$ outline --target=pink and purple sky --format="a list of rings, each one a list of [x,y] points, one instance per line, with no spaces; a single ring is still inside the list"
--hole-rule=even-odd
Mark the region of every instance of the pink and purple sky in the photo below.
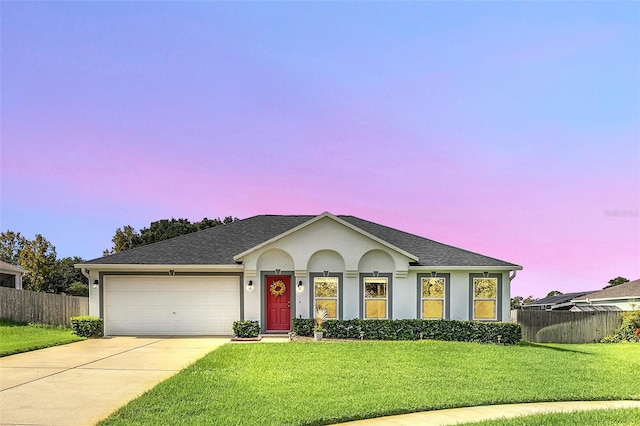
[[[161,218],[247,217],[259,214],[349,214],[525,266],[513,283],[512,295],[543,297],[552,289],[564,292],[599,289],[615,276],[640,279],[640,2],[23,2],[1,1],[1,226],[31,238],[39,232],[55,245],[59,257],[76,255],[91,260],[110,247],[115,229],[127,224],[139,229]]]

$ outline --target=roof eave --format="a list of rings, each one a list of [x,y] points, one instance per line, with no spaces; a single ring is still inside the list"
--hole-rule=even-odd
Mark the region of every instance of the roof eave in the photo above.
[[[244,269],[243,265],[234,264],[230,265],[218,265],[196,264],[102,264],[92,263],[90,264],[83,263],[73,265],[77,269],[84,269],[106,271],[166,271],[170,270],[179,271],[204,272],[242,272]]]
[[[0,271],[2,271],[2,273],[17,274],[25,274],[27,271],[21,268],[17,267],[11,267],[13,268],[5,267],[0,267]]]
[[[0,261],[0,270],[12,272],[21,273],[23,274],[27,272],[26,270],[18,265],[14,265],[10,263],[2,261]]]
[[[519,265],[491,266],[462,266],[458,265],[454,266],[440,266],[418,265],[409,266],[409,270],[415,271],[422,270],[434,271],[438,272],[442,272],[450,270],[467,270],[490,271],[505,271],[522,270],[523,267]]]
[[[634,295],[636,296],[631,296],[611,297],[594,299],[590,298],[586,299],[575,299],[571,301],[575,302],[594,302],[619,300],[632,299],[636,299],[640,300],[640,295]]]

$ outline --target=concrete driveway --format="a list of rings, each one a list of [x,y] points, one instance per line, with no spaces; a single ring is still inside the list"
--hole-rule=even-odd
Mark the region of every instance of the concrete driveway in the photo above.
[[[203,337],[186,338],[172,337],[115,337],[89,340],[0,358],[0,425],[91,425],[106,417],[115,410],[221,345],[229,342],[229,338]]]

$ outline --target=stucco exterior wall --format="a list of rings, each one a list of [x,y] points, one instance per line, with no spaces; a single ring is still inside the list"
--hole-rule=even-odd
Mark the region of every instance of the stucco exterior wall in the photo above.
[[[93,282],[99,279],[99,270],[91,270],[89,274],[89,315],[91,316],[100,317],[100,288],[94,288]]]
[[[262,289],[260,285],[259,278],[253,277],[244,277],[244,288],[247,289],[249,285],[249,281],[252,281],[253,285],[253,291],[244,291],[244,320],[261,321],[261,305]]]
[[[417,299],[418,295],[415,274],[411,274],[405,278],[394,277],[393,282],[393,296],[392,300],[393,304],[392,313],[394,318],[398,319],[403,318],[417,318]]]
[[[324,218],[251,253],[241,259],[245,267],[245,271],[264,269],[262,257],[269,257],[272,250],[279,249],[289,254],[293,262],[293,270],[307,270],[310,261],[316,252],[324,250],[330,250],[338,253],[342,256],[346,270],[358,271],[361,260],[366,263],[362,267],[371,266],[371,259],[375,259],[375,255],[363,258],[368,252],[378,250],[380,256],[388,255],[390,259],[389,268],[407,270],[408,258],[400,253],[392,251],[384,245],[340,224],[329,218]],[[276,267],[283,270],[287,269],[285,265]],[[314,267],[321,264],[314,263]]]
[[[502,295],[502,314],[501,321],[506,322],[510,322],[510,308],[511,304],[510,289],[511,285],[510,278],[510,272],[502,272],[502,282],[503,286]]]

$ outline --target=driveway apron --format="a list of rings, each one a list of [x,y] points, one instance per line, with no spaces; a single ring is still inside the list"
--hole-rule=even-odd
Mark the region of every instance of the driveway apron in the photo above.
[[[0,358],[0,425],[92,425],[162,381],[175,374],[211,351],[228,342],[230,338],[216,337],[115,337],[89,340]]]

